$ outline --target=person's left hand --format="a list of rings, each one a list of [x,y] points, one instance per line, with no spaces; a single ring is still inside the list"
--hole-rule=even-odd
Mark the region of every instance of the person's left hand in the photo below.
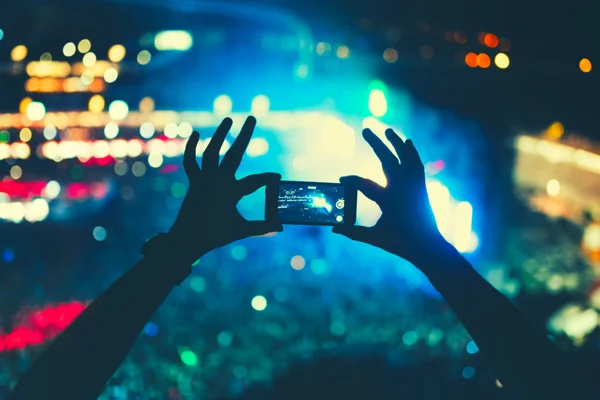
[[[182,244],[183,256],[188,262],[193,262],[209,251],[241,239],[284,230],[280,223],[269,223],[265,221],[248,221],[238,211],[237,204],[241,198],[254,192],[265,185],[278,182],[281,178],[281,174],[265,173],[248,176],[240,180],[236,179],[235,175],[252,136],[257,120],[250,115],[245,122],[239,135],[219,165],[220,149],[232,125],[232,120],[227,118],[220,124],[203,154],[201,169],[196,160],[196,149],[199,139],[199,132],[194,132],[188,141],[184,155],[184,169],[189,181],[189,188],[177,218],[169,233],[173,237]]]

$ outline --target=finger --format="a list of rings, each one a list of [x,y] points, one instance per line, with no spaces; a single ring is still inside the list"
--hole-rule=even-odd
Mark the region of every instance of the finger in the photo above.
[[[333,229],[333,233],[340,234],[345,236],[353,240],[360,241],[360,242],[369,243],[369,237],[372,236],[371,232],[371,228],[362,226],[352,226],[336,225]]]
[[[251,175],[239,180],[238,185],[241,196],[245,196],[250,194],[254,192],[260,188],[267,185],[276,183],[281,180],[281,175],[277,173],[263,173],[259,174]]]
[[[199,132],[193,132],[191,137],[187,141],[184,154],[183,164],[184,170],[189,180],[194,175],[200,172],[200,168],[197,162],[196,157],[196,150],[199,139]]]
[[[242,160],[244,154],[248,146],[256,125],[256,120],[253,116],[249,116],[246,120],[240,133],[231,147],[224,157],[220,167],[225,170],[234,173],[238,168]]]
[[[382,141],[369,129],[363,129],[363,136],[372,148],[381,162],[385,173],[389,176],[395,168],[399,166],[399,162],[398,159]]]
[[[280,223],[276,223],[263,221],[246,221],[241,227],[239,231],[243,239],[244,238],[254,236],[259,236],[264,235],[275,232],[282,232],[284,227]]]
[[[355,189],[361,192],[368,198],[376,202],[380,200],[382,195],[384,191],[384,188],[375,182],[369,179],[364,178],[357,176],[348,176],[340,178],[340,183],[345,186]]]
[[[385,131],[386,138],[388,139],[396,151],[401,163],[405,163],[407,156],[407,146],[403,139],[398,135],[390,128]]]
[[[218,127],[203,154],[202,163],[202,169],[216,169],[219,164],[219,158],[220,150],[229,131],[233,123],[231,118],[225,118]]]
[[[414,145],[413,141],[409,139],[409,140],[406,141],[406,156],[410,163],[410,164],[416,166],[414,167],[424,168],[424,165],[420,156]]]

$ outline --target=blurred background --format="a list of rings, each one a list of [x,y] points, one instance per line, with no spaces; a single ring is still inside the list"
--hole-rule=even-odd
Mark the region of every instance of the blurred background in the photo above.
[[[600,258],[599,188],[600,158],[596,118],[599,48],[591,3],[440,1],[403,2],[309,1],[92,0],[48,2],[26,0],[0,4],[0,399],[33,360],[95,297],[139,259],[139,247],[149,236],[168,230],[184,197],[187,183],[180,165],[185,142],[194,129],[201,133],[199,156],[222,117],[231,116],[235,123],[225,151],[248,114],[256,115],[259,124],[239,174],[277,170],[287,179],[335,182],[342,175],[357,173],[384,183],[378,162],[359,134],[367,126],[380,136],[388,126],[415,142],[426,165],[429,194],[440,230],[493,285],[513,300],[566,351],[591,369],[600,355],[598,274]],[[324,352],[344,352],[360,348],[379,349],[403,365],[443,362],[448,385],[464,398],[502,392],[468,334],[424,276],[410,265],[377,250],[330,234],[327,228],[291,227],[269,238],[252,238],[210,253],[197,264],[191,277],[176,289],[143,331],[131,354],[105,391],[105,399],[184,399],[239,395],[249,386],[266,383],[295,359],[309,360]],[[240,201],[240,211],[251,219],[264,217],[264,190]],[[374,224],[380,212],[376,205],[361,197],[357,217],[362,224]]]

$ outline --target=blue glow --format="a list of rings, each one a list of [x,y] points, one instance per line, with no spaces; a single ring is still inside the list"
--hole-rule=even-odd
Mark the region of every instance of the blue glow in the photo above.
[[[319,275],[324,274],[327,270],[327,264],[324,260],[320,259],[315,259],[311,261],[310,266],[311,271],[316,275]]]
[[[248,375],[248,371],[246,367],[242,365],[238,365],[233,368],[233,373],[235,377],[239,379],[243,379]]]
[[[288,300],[289,294],[286,288],[279,287],[275,289],[274,294],[275,299],[280,302],[284,302]]]
[[[103,241],[106,239],[107,235],[107,233],[104,227],[100,226],[98,226],[93,229],[93,236],[95,240],[99,241]]]
[[[462,370],[462,374],[463,378],[468,379],[470,379],[474,377],[476,372],[475,368],[471,366],[467,366]]]
[[[415,344],[416,343],[418,339],[418,335],[413,331],[409,331],[405,333],[404,334],[402,338],[405,345],[406,344],[407,346],[411,346]]]
[[[158,331],[158,326],[155,324],[151,322],[150,321],[144,328],[144,332],[147,336],[151,337],[155,337],[157,335]]]
[[[218,334],[217,338],[218,344],[222,347],[228,347],[232,344],[233,340],[233,335],[231,332],[227,331],[223,331]]]
[[[8,248],[4,250],[3,255],[4,261],[7,263],[9,263],[13,261],[15,257],[14,251],[12,249]]]
[[[479,350],[477,344],[473,341],[471,341],[467,344],[466,349],[467,353],[471,354],[475,354],[478,353]]]
[[[247,252],[246,247],[245,247],[241,245],[237,245],[232,248],[231,253],[232,258],[238,261],[243,261],[247,256]]]
[[[4,37],[4,32],[1,28],[0,31],[0,42]]]

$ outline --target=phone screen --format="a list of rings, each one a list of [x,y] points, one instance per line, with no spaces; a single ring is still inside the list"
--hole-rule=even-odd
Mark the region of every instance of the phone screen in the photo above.
[[[286,224],[329,225],[343,224],[345,220],[346,203],[344,186],[332,183],[302,182],[280,182],[278,189],[277,212],[279,222]]]

